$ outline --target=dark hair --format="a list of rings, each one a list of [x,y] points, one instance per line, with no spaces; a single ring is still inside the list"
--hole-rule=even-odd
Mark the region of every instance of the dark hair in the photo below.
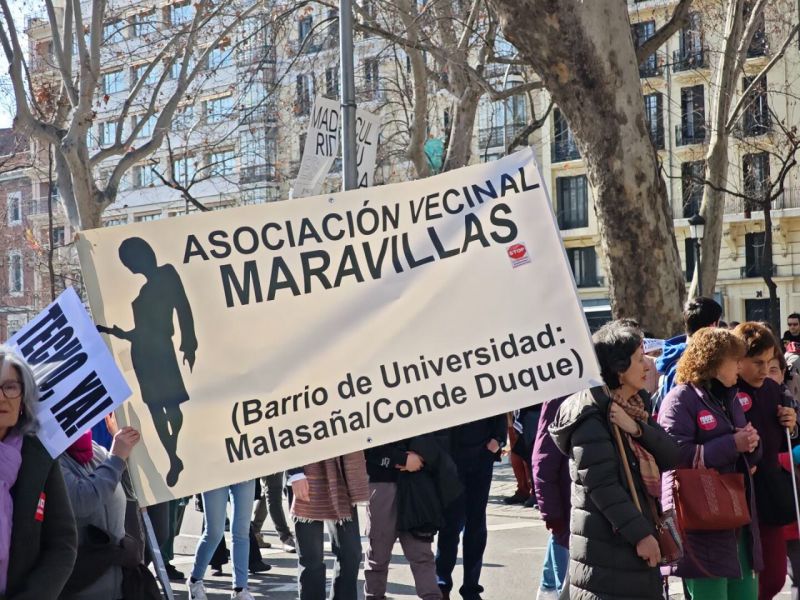
[[[728,323],[722,320],[720,320],[718,324],[718,327],[722,329],[728,329]]]
[[[630,368],[633,354],[642,347],[643,337],[641,330],[635,325],[630,324],[630,320],[618,320],[607,323],[594,334],[592,339],[601,370],[601,375],[606,385],[612,390],[621,387],[619,376]]]
[[[746,352],[745,356],[749,358],[759,355],[769,350],[777,351],[779,345],[774,335],[768,328],[761,324],[756,322],[745,322],[736,327],[733,333],[743,341],[746,347]]]
[[[740,325],[740,322],[736,321],[731,321],[728,325],[729,329],[733,330],[734,329],[739,325]]]
[[[683,313],[686,332],[689,337],[704,327],[712,326],[718,323],[722,316],[722,307],[715,300],[705,297],[698,297],[689,301],[686,305]]]
[[[787,317],[787,321],[790,319],[797,319],[799,322],[800,320],[800,314],[796,313],[792,313]]]

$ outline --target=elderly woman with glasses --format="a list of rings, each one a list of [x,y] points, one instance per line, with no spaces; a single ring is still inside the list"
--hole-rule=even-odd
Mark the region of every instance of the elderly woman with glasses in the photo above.
[[[7,347],[0,345],[0,598],[8,600],[56,600],[71,573],[77,550],[76,527],[59,464],[48,453],[35,435],[37,423],[32,409],[38,400],[38,391],[31,369],[24,360]]]

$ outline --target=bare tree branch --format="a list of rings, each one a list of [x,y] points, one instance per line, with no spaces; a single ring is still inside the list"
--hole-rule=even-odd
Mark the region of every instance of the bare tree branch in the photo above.
[[[693,0],[681,0],[675,8],[669,21],[660,28],[637,49],[636,53],[636,57],[639,64],[643,63],[646,59],[657,51],[661,46],[667,42],[672,35],[688,23],[688,16]]]

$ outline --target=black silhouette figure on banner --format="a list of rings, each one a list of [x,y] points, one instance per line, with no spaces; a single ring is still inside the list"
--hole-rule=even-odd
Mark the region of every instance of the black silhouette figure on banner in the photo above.
[[[174,334],[173,313],[177,313],[181,336],[180,350],[183,354],[183,361],[192,371],[198,345],[195,333],[192,311],[179,275],[171,263],[159,266],[153,248],[144,240],[134,236],[123,241],[119,249],[120,260],[132,273],[144,275],[146,282],[132,303],[134,329],[126,332],[116,325],[109,327],[97,325],[99,331],[130,342],[133,367],[141,392],[143,400],[149,409],[158,435],[169,457],[170,469],[165,479],[169,487],[176,485],[184,464],[177,454],[178,436],[184,420],[180,405],[190,399],[183,381],[172,338]]]

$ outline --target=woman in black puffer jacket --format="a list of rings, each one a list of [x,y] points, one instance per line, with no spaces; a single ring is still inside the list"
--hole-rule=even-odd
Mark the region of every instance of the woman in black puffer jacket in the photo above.
[[[643,355],[641,330],[630,322],[615,321],[606,325],[594,335],[594,343],[606,387],[598,387],[578,393],[564,402],[549,430],[558,447],[570,458],[571,494],[572,510],[571,514],[570,557],[567,588],[569,600],[610,600],[659,599],[663,597],[662,581],[658,566],[660,556],[651,504],[659,510],[660,472],[675,467],[679,458],[679,448],[663,429],[649,417],[649,396],[643,391],[646,385],[648,365]],[[612,423],[620,428],[642,514],[633,501],[612,430]]]

